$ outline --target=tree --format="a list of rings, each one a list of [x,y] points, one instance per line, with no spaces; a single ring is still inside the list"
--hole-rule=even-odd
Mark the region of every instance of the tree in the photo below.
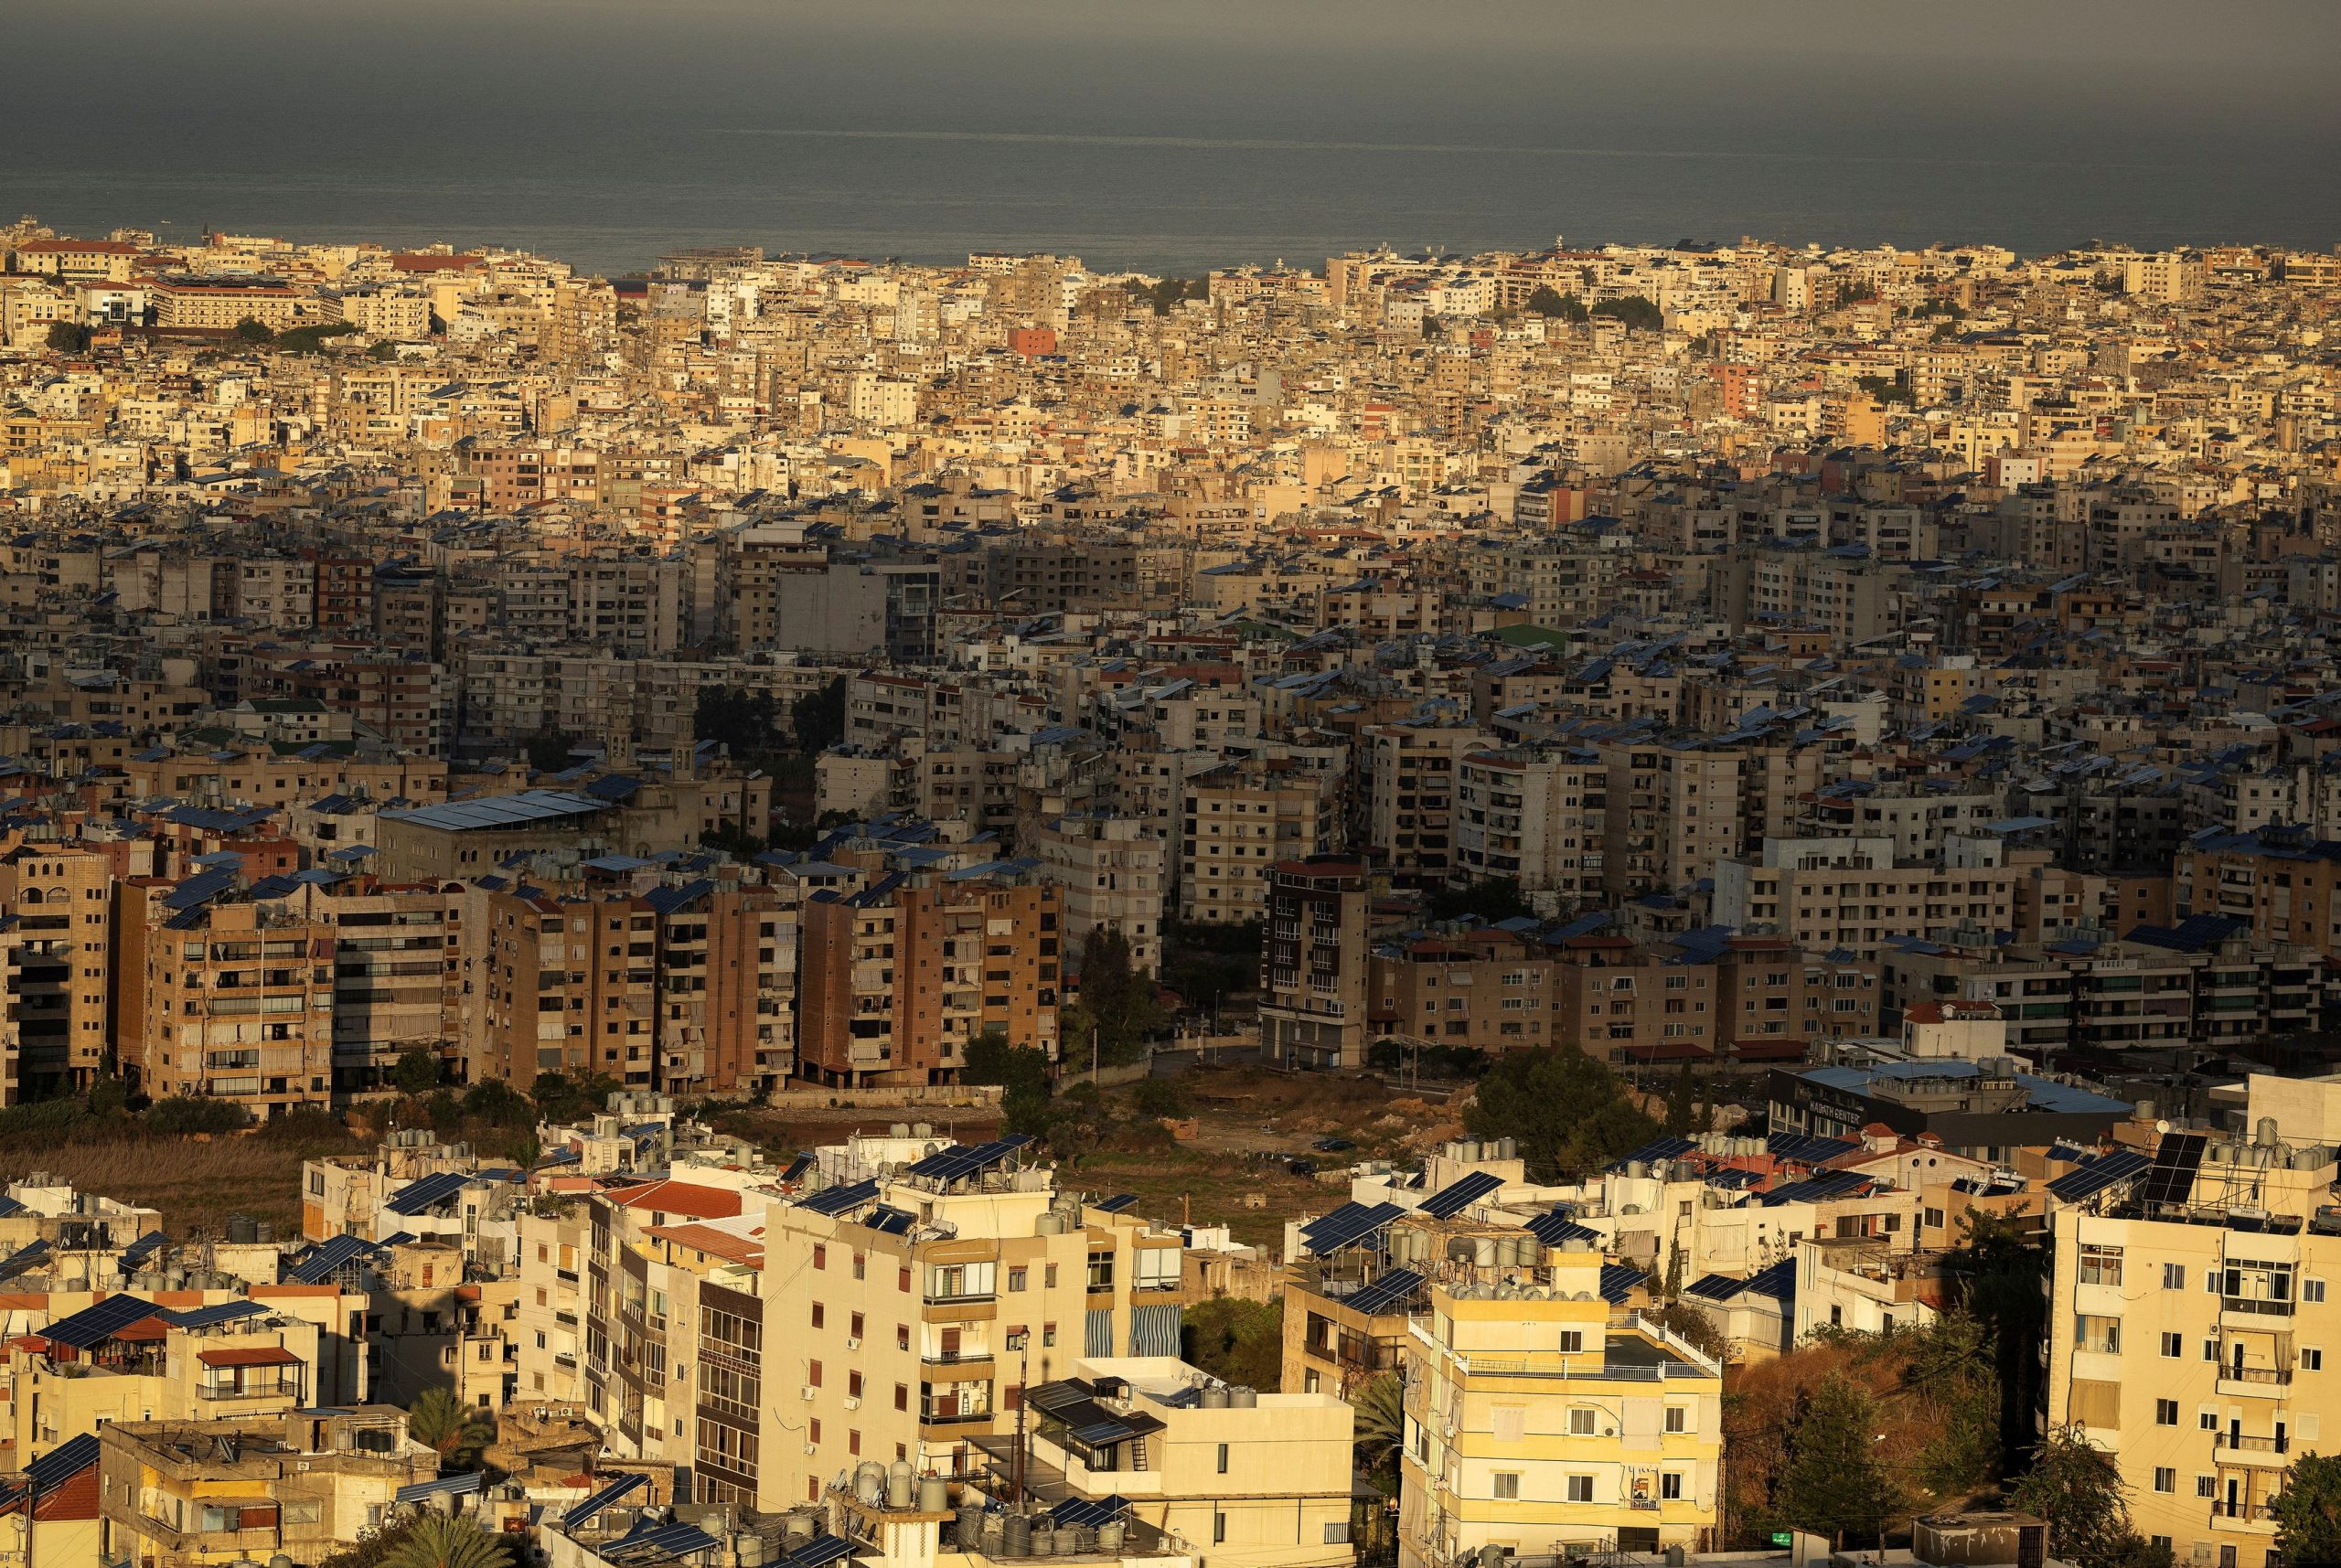
[[[1192,1098],[1185,1084],[1174,1079],[1150,1077],[1138,1081],[1131,1095],[1136,1108],[1143,1115],[1159,1117],[1183,1118],[1192,1113]]]
[[[264,344],[272,342],[275,336],[274,331],[265,324],[253,318],[245,317],[235,325],[234,332],[239,338],[249,344]]]
[[[430,1512],[420,1515],[382,1559],[383,1568],[510,1568],[510,1550],[504,1541],[482,1529],[474,1519]]]
[[[847,680],[840,675],[823,687],[796,698],[791,706],[790,716],[799,751],[818,753],[841,742],[845,736]]]
[[[1658,1125],[1626,1100],[1621,1083],[1605,1064],[1570,1045],[1502,1053],[1481,1079],[1464,1121],[1472,1138],[1514,1137],[1533,1180],[1562,1180],[1609,1162],[1655,1137]]]
[[[238,1131],[251,1124],[251,1116],[243,1106],[229,1101],[188,1096],[173,1096],[155,1103],[145,1111],[144,1119],[150,1131],[166,1135],[215,1134]]]
[[[1573,293],[1565,294],[1558,293],[1548,285],[1539,285],[1525,301],[1525,307],[1529,312],[1549,318],[1559,318],[1574,323],[1583,323],[1589,315],[1580,298]]]
[[[462,1108],[466,1115],[505,1126],[533,1130],[536,1120],[535,1110],[527,1098],[501,1079],[488,1078],[468,1089],[463,1098]]]
[[[1695,1123],[1697,1087],[1691,1066],[1686,1061],[1680,1070],[1670,1090],[1664,1115],[1663,1132],[1677,1136],[1707,1130]]]
[[[1148,1036],[1160,1031],[1166,1021],[1150,973],[1134,967],[1128,938],[1115,925],[1094,926],[1085,942],[1079,965],[1080,1000],[1097,1061],[1109,1065],[1135,1059]]]
[[[80,352],[89,346],[91,334],[86,326],[69,321],[55,321],[48,325],[45,338],[47,347],[52,351],[69,353]]]
[[[1442,885],[1427,891],[1422,906],[1427,918],[1435,922],[1476,917],[1490,923],[1513,918],[1533,917],[1534,912],[1516,881],[1503,878],[1491,878],[1456,885]]]
[[[386,339],[376,341],[368,351],[369,358],[378,362],[388,362],[395,360],[398,357],[398,347],[391,341]]]
[[[2004,1451],[2013,1452],[2030,1445],[2042,1374],[2036,1349],[2048,1329],[2042,1285],[2049,1264],[2047,1250],[2038,1237],[2009,1220],[1981,1211],[1970,1211],[1963,1218],[1964,1242],[1950,1255],[1956,1301],[1982,1325],[1995,1374],[1994,1384],[1999,1402],[1999,1433]]]
[[[414,1046],[401,1052],[390,1072],[391,1085],[401,1093],[410,1095],[426,1094],[440,1085],[442,1070],[440,1060],[434,1052],[425,1047]]]
[[[544,1119],[557,1123],[570,1121],[581,1115],[601,1110],[617,1085],[607,1078],[591,1075],[580,1081],[562,1071],[541,1073],[534,1080],[529,1095]]]
[[[1790,1436],[1790,1458],[1774,1496],[1774,1510],[1782,1522],[1826,1536],[1841,1547],[1849,1537],[1882,1541],[1887,1520],[1898,1503],[1896,1488],[1876,1452],[1877,1413],[1868,1392],[1841,1372],[1833,1372],[1812,1392]]]
[[[2341,1562],[2341,1456],[2309,1454],[2294,1461],[2285,1472],[2282,1488],[2269,1506],[2278,1526],[2278,1545],[2289,1568],[2327,1568]]]
[[[573,732],[548,728],[527,739],[524,744],[524,751],[531,769],[540,773],[558,773],[565,771],[572,765],[572,752],[579,739]]]
[[[1663,312],[1652,302],[1644,296],[1633,295],[1601,302],[1591,308],[1591,315],[1616,318],[1631,330],[1658,331],[1663,325]]]
[[[443,1467],[462,1470],[473,1467],[480,1451],[495,1439],[496,1428],[493,1417],[478,1407],[465,1404],[450,1385],[433,1385],[417,1395],[409,1407],[409,1434],[416,1440],[439,1452]]]
[[[1037,1048],[1015,1046],[999,1029],[988,1029],[968,1041],[964,1053],[961,1077],[964,1083],[1001,1086],[1004,1100],[1032,1099],[1046,1101],[1050,1094],[1047,1055]]]
[[[1730,1347],[1723,1333],[1705,1313],[1686,1303],[1674,1301],[1645,1316],[1720,1362],[1729,1360]]]
[[[354,334],[359,329],[346,322],[309,324],[287,329],[276,337],[276,347],[283,351],[303,354],[320,352],[327,341]]]
[[[693,738],[720,744],[735,759],[758,758],[781,750],[778,701],[770,692],[751,692],[738,688],[712,686],[700,688],[693,712]]]
[[[1361,1470],[1375,1472],[1394,1465],[1404,1439],[1405,1421],[1402,1381],[1395,1373],[1384,1371],[1357,1387],[1350,1402],[1353,1408],[1353,1445]]]
[[[2051,1430],[2035,1451],[2031,1467],[2014,1489],[2010,1499],[2016,1509],[2037,1515],[2048,1524],[2048,1553],[2088,1568],[2121,1568],[2133,1560],[2141,1543],[2132,1527],[2125,1486],[2113,1456],[2090,1441],[2079,1427],[2070,1426]]]
[[[1233,1297],[1216,1297],[1188,1307],[1181,1324],[1181,1359],[1224,1382],[1274,1392],[1278,1387],[1282,1366],[1283,1311],[1282,1301],[1263,1303]]]

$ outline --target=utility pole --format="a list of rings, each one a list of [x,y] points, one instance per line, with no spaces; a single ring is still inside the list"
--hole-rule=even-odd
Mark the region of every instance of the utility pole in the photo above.
[[[1026,1441],[1025,1436],[1026,1411],[1029,1401],[1029,1328],[1009,1334],[1006,1347],[1020,1353],[1020,1371],[1014,1443],[1011,1463],[1011,1484],[1014,1509],[1021,1513],[1025,1502]]]

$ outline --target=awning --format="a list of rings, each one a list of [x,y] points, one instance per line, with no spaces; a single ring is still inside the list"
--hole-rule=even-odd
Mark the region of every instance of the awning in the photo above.
[[[204,1365],[213,1367],[235,1367],[273,1365],[301,1365],[300,1358],[289,1350],[280,1347],[261,1347],[201,1351],[198,1360]]]

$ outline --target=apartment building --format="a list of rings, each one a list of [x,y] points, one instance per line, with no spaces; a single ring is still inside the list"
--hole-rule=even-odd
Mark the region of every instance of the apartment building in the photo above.
[[[895,874],[849,896],[828,891],[815,893],[802,909],[796,1057],[800,1074],[831,1084],[918,1084],[953,1081],[968,1042],[989,1030],[1056,1057],[1064,945],[1063,891],[1045,879],[989,874],[924,876],[915,883]]]
[[[1340,832],[1333,778],[1287,761],[1228,763],[1185,779],[1184,819],[1180,835],[1180,909],[1182,921],[1204,924],[1241,924],[1266,917],[1272,864],[1334,849]]]
[[[523,886],[490,890],[475,884],[465,892],[460,919],[465,985],[471,988],[464,1036],[472,1082],[495,1078],[523,1086],[548,1072],[605,1076],[627,1088],[649,1089],[656,1083],[659,995],[657,960],[658,912],[647,900],[626,893],[559,893]]]
[[[156,280],[151,289],[157,325],[166,329],[191,328],[216,331],[232,330],[249,319],[275,331],[295,324],[301,306],[297,292],[278,280],[254,276],[203,276],[175,274]]]
[[[1601,896],[1606,877],[1608,767],[1577,752],[1530,747],[1470,751],[1455,762],[1453,876],[1468,881],[1496,878],[1513,881],[1540,907],[1565,913]]]
[[[1062,889],[1065,951],[1078,956],[1092,932],[1107,926],[1119,932],[1128,944],[1133,968],[1158,973],[1161,961],[1161,924],[1166,895],[1166,845],[1142,819],[1098,813],[1063,816],[1042,823],[1030,835],[1020,837],[1020,850],[1037,858],[1041,875]]]
[[[144,943],[142,984],[143,1034],[119,1042],[124,1069],[135,1090],[157,1099],[178,1095],[233,1099],[265,1119],[302,1105],[329,1105],[333,1101],[336,931],[280,900],[235,895],[233,870],[207,871],[162,899],[169,918]]]
[[[1614,898],[1675,889],[1716,873],[1717,864],[1743,849],[1742,794],[1743,756],[1737,749],[1709,746],[1702,738],[1629,736],[1600,739],[1596,744],[1605,764],[1602,867],[1606,890]]]
[[[1489,738],[1479,730],[1425,724],[1376,725],[1360,735],[1359,760],[1366,774],[1363,793],[1364,845],[1377,863],[1387,867],[1395,880],[1431,886],[1444,881],[1456,862],[1459,767],[1463,758],[1484,748]]]
[[[1705,1548],[1720,1518],[1721,1364],[1639,1315],[1615,1325],[1599,1288],[1600,1253],[1555,1250],[1545,1253],[1551,1285],[1533,1296],[1518,1283],[1429,1286],[1427,1312],[1411,1319],[1406,1350],[1406,1435],[1401,1459],[1399,1561],[1404,1568],[1449,1568],[1489,1547],[1524,1555],[1557,1551],[1656,1551],[1667,1545]]]
[[[1891,838],[1861,837],[1842,838],[1765,838],[1760,855],[1724,859],[1715,865],[1714,919],[1736,929],[1757,925],[1813,951],[1846,950],[1861,957],[1875,958],[1892,937],[1931,933],[1967,923],[1986,929],[2006,929],[2014,923],[2016,885],[2026,873],[2019,865],[1987,863],[1897,865]]]
[[[0,1093],[7,1101],[85,1090],[102,1070],[112,1040],[109,1031],[112,920],[112,867],[105,856],[87,848],[58,844],[21,844],[0,855]]]
[[[1228,1390],[1173,1354],[1084,1355],[1064,1375],[1031,1385],[1023,1399],[1032,1413],[1027,1469],[1058,1476],[1074,1498],[1124,1499],[1131,1521],[1169,1542],[1183,1542],[1213,1561],[1249,1568],[1341,1568],[1356,1558],[1351,1544],[1353,1411],[1331,1392]],[[995,1481],[1006,1480],[1008,1445],[995,1438],[981,1445],[992,1457]]]
[[[783,1084],[794,1069],[799,915],[776,886],[721,883],[703,878],[644,894],[657,918],[658,1079],[660,1088],[674,1093],[764,1093]]]
[[[1278,862],[1270,873],[1268,904],[1263,930],[1260,1006],[1263,1048],[1269,1061],[1288,1066],[1331,1070],[1360,1068],[1372,1038],[1369,1029],[1369,954],[1367,937],[1373,891],[1365,865],[1359,860],[1326,856]]]
[[[2327,1370],[2323,1304],[2341,1264],[2341,1231],[2325,1211],[2341,1165],[2341,1086],[2330,1078],[2302,1082],[2255,1075],[2249,1081],[2244,1134],[2174,1129],[2148,1155],[2085,1165],[2050,1186],[2061,1200],[2051,1221],[2054,1252],[2044,1417],[2051,1426],[2077,1426],[2119,1465],[2136,1529],[2186,1561],[2261,1565],[2277,1561],[2277,1526],[2268,1508],[2296,1456],[2324,1449],[2321,1418],[2335,1398],[2341,1368]]]

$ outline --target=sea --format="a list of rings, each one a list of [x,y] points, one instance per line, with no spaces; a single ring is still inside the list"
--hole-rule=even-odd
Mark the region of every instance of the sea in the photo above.
[[[2341,114],[2310,73],[2160,60],[1946,60],[1782,40],[1687,52],[1655,43],[1457,28],[1444,5],[1360,11],[1374,27],[1340,27],[1341,9],[1208,6],[1208,25],[1177,25],[1184,0],[1077,8],[883,0],[851,5],[697,4],[697,0],[80,0],[69,6],[0,4],[0,220],[27,212],[74,235],[134,225],[173,238],[219,230],[312,240],[521,246],[615,276],[679,247],[718,244],[945,263],[985,249],[1077,254],[1094,267],[1179,273],[1244,261],[1309,263],[1361,246],[1450,251],[1757,237],[1800,245],[1988,241],[2032,254],[2101,240],[2143,247],[2245,240],[2325,250],[2341,240]]]

